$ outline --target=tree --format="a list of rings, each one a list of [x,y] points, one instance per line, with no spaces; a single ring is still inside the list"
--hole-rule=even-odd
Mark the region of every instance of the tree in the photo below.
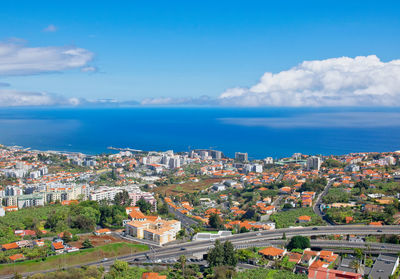
[[[185,277],[185,271],[186,259],[185,255],[180,255],[178,262],[179,262],[181,267],[183,277],[184,275]]]
[[[228,241],[224,242],[224,244],[222,244],[218,239],[217,241],[216,239],[214,248],[212,248],[208,254],[207,260],[209,264],[209,267],[224,266],[230,266],[235,267],[237,264],[238,259],[237,258],[236,252],[232,243]]]
[[[363,250],[359,248],[355,248],[354,251],[354,253],[357,259],[358,258],[360,261],[363,257]]]
[[[236,266],[238,261],[237,257],[233,244],[229,241],[225,241],[223,246],[224,254],[224,265],[226,265],[234,267]]]
[[[356,273],[361,273],[361,265],[360,261],[355,259],[356,260],[354,260],[350,263],[350,267],[354,269],[355,269]]]
[[[70,242],[72,239],[72,234],[68,231],[64,231],[62,237],[63,242],[66,243]]]
[[[82,244],[82,246],[84,249],[89,248],[93,248],[93,246],[90,240],[88,238],[84,240]]]
[[[210,227],[217,229],[219,229],[223,228],[223,222],[219,215],[215,213],[214,213],[210,215],[209,219],[209,223]]]
[[[252,219],[254,218],[256,214],[256,210],[254,208],[250,207],[242,217],[241,219],[243,220],[248,219]]]
[[[165,215],[169,213],[168,208],[168,206],[166,202],[164,202],[158,209],[158,214],[163,215]]]
[[[123,191],[116,194],[114,198],[114,204],[119,205],[126,207],[126,206],[130,206],[132,202],[132,199],[130,199],[129,194],[126,190],[123,190]]]
[[[144,212],[150,211],[152,206],[150,205],[152,204],[148,203],[143,197],[141,198],[136,202],[136,207],[137,205],[140,209],[140,211],[146,213]]]
[[[219,240],[218,239],[215,241],[214,248],[212,248],[208,254],[207,259],[207,261],[209,265],[209,267],[222,266],[224,262],[224,251],[223,246]]]
[[[310,239],[306,237],[302,236],[295,236],[293,237],[292,237],[288,245],[287,244],[287,249],[291,250],[294,249],[303,249],[303,250],[310,247]]]

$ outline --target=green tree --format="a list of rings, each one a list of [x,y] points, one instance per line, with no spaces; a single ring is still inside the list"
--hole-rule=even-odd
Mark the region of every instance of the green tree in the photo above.
[[[93,246],[90,240],[90,238],[89,240],[88,238],[84,240],[82,244],[82,246],[84,249],[89,248],[93,248]]]
[[[223,228],[223,222],[219,215],[215,213],[214,213],[210,215],[209,219],[209,223],[210,227],[217,229],[219,229]]]
[[[158,214],[162,215],[166,215],[170,212],[168,210],[168,206],[166,202],[164,202],[158,209]]]
[[[151,206],[152,207],[150,203],[148,203],[143,197],[141,198],[136,202],[136,207],[137,205],[140,209],[140,211],[146,213],[146,212],[151,210]]]
[[[223,246],[219,240],[218,239],[215,241],[214,248],[212,248],[208,254],[207,259],[207,261],[209,265],[209,267],[222,266],[224,263],[224,250]]]
[[[126,207],[126,206],[130,206],[132,202],[132,199],[130,199],[129,194],[126,190],[123,190],[123,191],[116,194],[114,198],[114,204]]]
[[[296,249],[303,249],[303,250],[310,247],[310,240],[308,237],[300,236],[293,236],[287,246],[288,251],[289,250]]]
[[[224,256],[224,265],[235,267],[236,266],[238,261],[237,257],[233,244],[229,241],[225,241],[223,246]]]

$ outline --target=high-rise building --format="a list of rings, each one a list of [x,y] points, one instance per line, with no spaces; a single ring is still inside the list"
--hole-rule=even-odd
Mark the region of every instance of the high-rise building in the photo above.
[[[314,156],[307,158],[306,166],[308,170],[319,170],[321,165],[321,158],[319,157]]]
[[[236,152],[235,155],[235,160],[239,161],[244,162],[248,161],[248,154],[246,153]]]

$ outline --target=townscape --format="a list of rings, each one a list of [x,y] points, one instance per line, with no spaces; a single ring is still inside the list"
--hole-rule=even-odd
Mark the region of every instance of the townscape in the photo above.
[[[73,278],[353,278],[399,278],[400,228],[400,152],[372,153],[359,153],[336,156],[308,155],[297,153],[288,158],[249,159],[246,152],[237,152],[234,158],[226,157],[222,151],[202,149],[176,153],[172,150],[163,152],[135,150],[128,148],[115,148],[108,154],[92,155],[53,151],[41,151],[15,146],[0,146],[0,246],[0,279],[27,276],[31,278],[55,278],[75,274]]]

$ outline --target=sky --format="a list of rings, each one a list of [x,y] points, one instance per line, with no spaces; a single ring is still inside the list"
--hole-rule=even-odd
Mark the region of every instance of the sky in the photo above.
[[[294,106],[397,106],[400,100],[400,1],[222,1],[29,1],[7,0],[0,3],[0,106],[69,106],[110,104],[154,106],[175,105],[237,106]]]

